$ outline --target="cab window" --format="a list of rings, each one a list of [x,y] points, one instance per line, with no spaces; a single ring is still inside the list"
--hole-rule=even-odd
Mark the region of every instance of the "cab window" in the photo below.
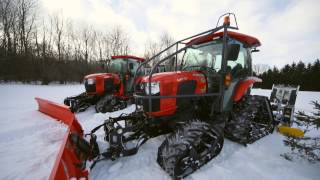
[[[240,42],[235,40],[232,40],[228,43],[235,43],[240,44],[240,50],[238,56],[239,57],[235,60],[228,60],[227,65],[227,71],[231,72],[234,75],[238,74],[240,72],[248,71],[249,69],[249,64],[248,59],[249,61],[247,49],[242,46],[244,45]]]

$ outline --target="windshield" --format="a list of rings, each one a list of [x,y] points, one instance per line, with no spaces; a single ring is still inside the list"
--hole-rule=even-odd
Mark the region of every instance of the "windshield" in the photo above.
[[[122,73],[126,72],[126,68],[125,68],[127,64],[127,62],[123,59],[113,59],[109,65],[109,72],[112,73]]]
[[[182,66],[181,70],[209,70],[213,70],[217,72],[221,69],[222,55],[222,43],[223,45],[222,39],[216,39],[216,40],[206,43],[198,45],[194,45],[187,49],[183,57]],[[248,49],[244,48],[242,43],[233,39],[230,39],[229,42],[231,44],[235,43],[240,45],[240,49],[237,60],[228,60],[227,65],[227,71],[233,71],[231,70],[237,71],[240,69],[249,69],[249,64],[248,59],[249,61],[247,50]]]
[[[222,52],[222,41],[220,40],[216,40],[208,43],[198,45],[194,45],[186,50],[183,60],[182,65],[182,70],[199,70],[203,67],[207,67],[213,69],[217,71],[221,68]]]
[[[117,58],[119,59],[114,59],[110,62],[109,67],[109,72],[112,73],[119,73],[121,74],[129,72],[130,73],[134,74],[138,67],[139,66],[139,62],[137,60],[131,59],[125,59]],[[129,68],[132,67],[131,69]]]

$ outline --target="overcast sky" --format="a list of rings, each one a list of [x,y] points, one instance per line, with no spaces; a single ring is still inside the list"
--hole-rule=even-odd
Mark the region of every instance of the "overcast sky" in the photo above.
[[[41,0],[46,13],[52,13],[58,11],[62,11],[65,17],[78,21],[86,22],[93,25],[98,29],[107,29],[115,25],[120,25],[130,34],[131,40],[131,46],[134,51],[133,55],[143,55],[145,44],[148,39],[156,40],[162,32],[166,31],[170,34],[177,40],[215,27],[218,17],[222,14],[228,12],[232,12],[236,14],[240,30],[239,32],[251,35],[257,37],[261,42],[260,52],[253,54],[254,64],[268,64],[271,66],[275,65],[280,67],[287,63],[301,60],[305,62],[313,62],[316,58],[320,58],[320,0],[255,0],[249,1],[241,0]]]

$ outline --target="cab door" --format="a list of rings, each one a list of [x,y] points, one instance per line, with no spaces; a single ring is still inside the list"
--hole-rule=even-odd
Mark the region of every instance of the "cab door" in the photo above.
[[[138,61],[134,60],[128,59],[127,68],[127,72],[125,76],[125,88],[126,94],[128,93],[132,93],[133,91],[132,87],[133,87],[134,80],[134,76],[138,67],[140,63]],[[137,78],[139,75],[138,73],[138,75]]]
[[[243,47],[243,44],[237,41],[236,42],[240,45],[240,49],[238,57],[236,60],[228,60],[227,65],[227,71],[231,76],[231,80],[232,78],[230,85],[225,89],[223,105],[223,109],[226,110],[230,110],[232,107],[232,96],[234,95],[234,91],[240,81],[251,75],[251,65],[250,67],[251,59],[249,53],[250,53],[249,49]]]

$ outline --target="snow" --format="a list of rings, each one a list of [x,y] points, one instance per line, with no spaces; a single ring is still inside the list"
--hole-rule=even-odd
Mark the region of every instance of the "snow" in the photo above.
[[[49,85],[49,86],[13,84],[0,84],[0,91],[0,138],[0,179],[47,179],[50,173],[62,142],[63,136],[66,130],[65,126],[38,112],[36,103],[33,97],[40,97],[61,103],[66,96],[78,94],[84,90],[83,85]],[[207,164],[185,179],[214,179],[225,180],[263,179],[306,180],[315,180],[320,178],[320,164],[312,164],[302,160],[290,162],[279,156],[281,154],[290,150],[282,144],[284,137],[275,132],[274,133],[246,147],[230,141],[226,139],[221,153]],[[90,179],[158,179],[160,180],[171,179],[160,167],[156,161],[158,148],[166,136],[160,136],[149,140],[141,147],[136,155],[128,157],[124,157],[114,161],[108,160],[98,162],[90,173]],[[102,123],[109,117],[114,117],[118,116],[122,113],[128,113],[135,110],[135,106],[132,105],[124,110],[107,114],[96,113],[92,106],[86,111],[76,115],[86,132],[88,132],[93,128]],[[320,100],[320,92],[305,92],[299,91],[296,106],[296,110],[310,112],[312,109],[311,100]],[[103,139],[103,130],[97,132],[99,144],[101,150],[105,149],[107,146]],[[254,89],[253,94],[270,96],[270,90]]]
[[[65,93],[66,86],[47,86],[25,85],[0,85],[0,98],[1,102],[0,107],[0,173],[0,179],[47,179],[50,174],[52,168],[56,157],[62,142],[63,137],[66,131],[66,127],[52,120],[47,116],[37,111],[37,104],[33,97],[38,96],[59,101],[68,93]],[[69,91],[69,93],[76,93],[76,89]]]

